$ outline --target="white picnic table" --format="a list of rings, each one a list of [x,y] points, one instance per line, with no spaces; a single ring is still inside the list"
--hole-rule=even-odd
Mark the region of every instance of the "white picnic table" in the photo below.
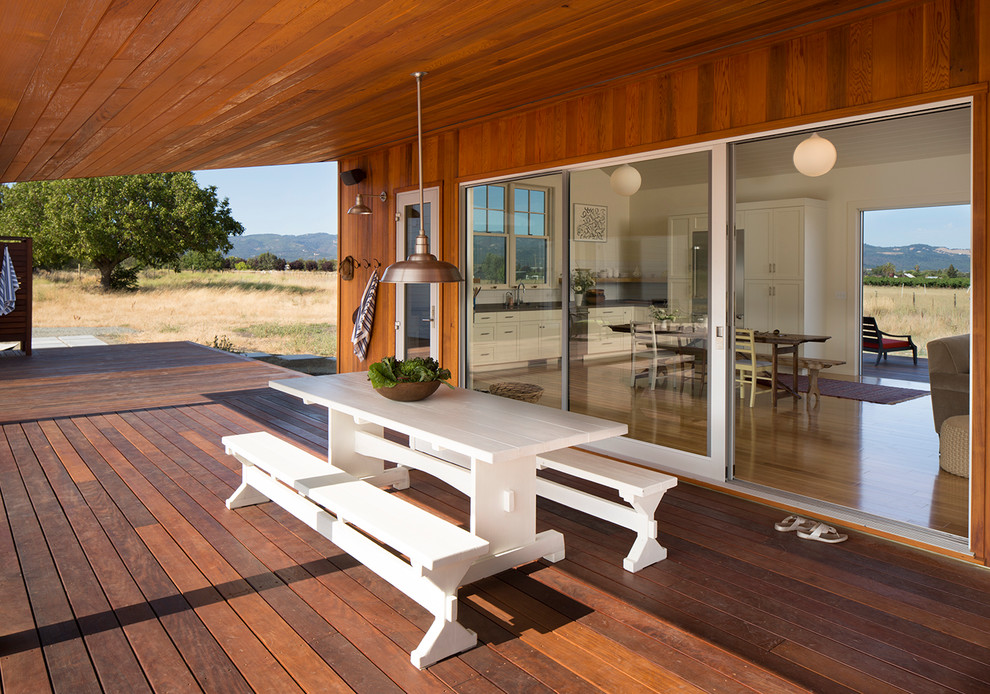
[[[462,582],[467,583],[543,557],[556,562],[564,557],[564,537],[555,530],[536,533],[536,487],[537,455],[628,433],[625,424],[460,388],[442,387],[428,399],[417,402],[399,402],[386,399],[374,391],[364,372],[321,376],[311,376],[272,381],[270,387],[302,399],[305,403],[322,405],[329,409],[329,462],[355,476],[401,487],[410,467],[424,470],[450,484],[471,498],[470,532],[490,542],[490,553],[475,562]],[[411,437],[412,448],[385,439],[385,428]],[[384,459],[401,464],[397,471],[385,470]]]

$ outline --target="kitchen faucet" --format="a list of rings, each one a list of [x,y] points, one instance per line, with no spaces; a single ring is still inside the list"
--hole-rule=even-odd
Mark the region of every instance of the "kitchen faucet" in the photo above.
[[[515,302],[516,305],[521,305],[523,302],[525,287],[524,283],[520,282],[516,287]]]

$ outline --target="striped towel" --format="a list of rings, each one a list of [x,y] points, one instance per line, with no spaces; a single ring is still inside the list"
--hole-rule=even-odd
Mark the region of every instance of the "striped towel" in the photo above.
[[[377,269],[375,269],[365,288],[359,307],[355,321],[351,339],[354,346],[354,353],[362,362],[366,357],[368,345],[373,327],[377,288],[379,281]]]
[[[5,245],[2,264],[0,264],[0,316],[8,314],[14,310],[15,306],[15,294],[19,287],[19,284],[8,249]]]

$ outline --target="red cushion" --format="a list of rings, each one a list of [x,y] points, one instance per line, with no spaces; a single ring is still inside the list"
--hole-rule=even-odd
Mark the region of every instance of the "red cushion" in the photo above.
[[[884,338],[883,341],[883,345],[885,349],[910,348],[911,344],[907,341],[903,340],[899,340]]]

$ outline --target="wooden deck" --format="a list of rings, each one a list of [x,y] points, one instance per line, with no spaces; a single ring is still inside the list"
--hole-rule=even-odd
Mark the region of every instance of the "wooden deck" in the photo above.
[[[3,692],[257,691],[660,692],[976,692],[990,689],[990,571],[856,534],[841,546],[813,543],[773,531],[776,510],[685,484],[668,493],[657,516],[669,559],[633,575],[620,568],[633,533],[542,501],[537,522],[565,533],[568,558],[558,564],[534,563],[464,587],[460,596],[460,620],[479,634],[479,647],[418,672],[408,656],[432,619],[421,608],[272,503],[229,512],[223,502],[239,481],[239,471],[218,442],[224,434],[264,429],[325,453],[326,414],[265,387],[285,370],[184,343],[42,350],[29,358],[0,360],[0,674]],[[467,499],[434,479],[418,474],[404,496],[458,522],[467,523]]]

